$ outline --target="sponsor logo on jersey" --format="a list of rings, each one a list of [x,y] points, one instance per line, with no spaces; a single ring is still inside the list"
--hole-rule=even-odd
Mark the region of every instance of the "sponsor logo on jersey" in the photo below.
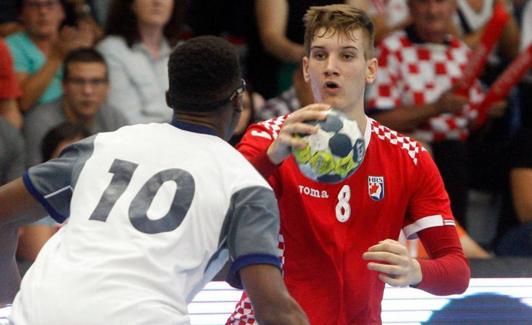
[[[383,198],[384,194],[384,177],[382,176],[368,176],[368,191],[370,198],[374,200],[375,201],[379,201]]]
[[[329,198],[329,195],[327,191],[323,190],[320,191],[320,190],[312,188],[307,186],[299,185],[299,189],[301,194],[317,198]]]

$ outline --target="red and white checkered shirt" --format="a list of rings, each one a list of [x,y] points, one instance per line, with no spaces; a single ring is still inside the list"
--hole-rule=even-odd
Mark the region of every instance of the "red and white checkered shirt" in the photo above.
[[[471,54],[470,49],[459,39],[449,36],[445,44],[424,43],[416,38],[412,30],[408,29],[396,32],[384,39],[379,48],[379,68],[375,83],[368,88],[368,113],[391,110],[401,106],[419,106],[436,102],[442,94],[458,82]],[[465,105],[462,111],[454,114],[444,113],[431,118],[412,133],[415,138],[427,142],[433,142],[445,140],[465,140],[468,136],[468,125],[479,113],[475,110],[471,109],[471,105]],[[469,91],[469,104],[481,102],[484,93],[478,80]]]

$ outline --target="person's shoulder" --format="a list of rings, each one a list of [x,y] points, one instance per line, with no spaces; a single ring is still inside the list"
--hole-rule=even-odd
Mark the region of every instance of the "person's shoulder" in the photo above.
[[[120,53],[128,51],[128,46],[124,38],[120,36],[114,35],[109,35],[103,39],[96,45],[96,49],[104,55],[116,55]]]
[[[409,38],[405,30],[398,30],[393,32],[389,35],[384,38],[379,45],[379,48],[385,48],[390,51],[397,51],[408,46],[412,43]]]
[[[14,46],[27,43],[29,40],[29,39],[26,33],[22,31],[21,31],[10,35],[5,38],[5,41],[8,46]]]
[[[397,159],[410,161],[417,166],[422,156],[427,153],[425,148],[417,141],[401,133],[387,127],[372,119],[371,122],[371,138],[370,146],[377,146],[384,149],[378,151],[389,156],[390,160],[396,162],[399,160]]]
[[[50,118],[55,118],[59,115],[64,115],[62,107],[63,107],[63,103],[62,99],[58,99],[51,102],[46,103],[37,105],[29,110],[25,117],[25,120],[29,119],[42,118],[46,120]]]

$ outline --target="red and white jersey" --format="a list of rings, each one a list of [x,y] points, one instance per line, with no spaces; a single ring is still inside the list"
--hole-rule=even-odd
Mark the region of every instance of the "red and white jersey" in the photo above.
[[[368,113],[391,110],[401,106],[419,106],[436,102],[443,93],[451,88],[462,78],[463,70],[469,59],[471,52],[467,45],[460,40],[450,36],[445,44],[424,43],[416,37],[411,28],[395,32],[383,40],[378,49],[379,68],[375,82],[368,87]],[[426,142],[446,140],[464,140],[469,136],[468,127],[470,123],[479,113],[469,105],[465,105],[462,111],[454,114],[446,113],[431,118],[411,133],[415,138]],[[484,96],[478,80],[469,91],[469,104],[479,103]]]
[[[378,273],[367,270],[367,261],[362,260],[362,255],[370,247],[385,239],[398,239],[401,229],[410,238],[414,238],[419,231],[433,227],[454,226],[449,200],[440,175],[432,159],[419,143],[388,128],[369,118],[365,129],[366,154],[361,166],[352,176],[337,184],[318,183],[307,178],[300,172],[292,156],[276,167],[264,161],[266,149],[277,136],[286,116],[252,125],[248,130],[238,148],[267,179],[272,186],[279,202],[281,218],[281,231],[284,238],[285,282],[290,292],[306,312],[312,324],[379,324],[384,283],[378,279]],[[249,313],[244,303],[236,313],[244,314]],[[229,323],[241,324],[230,319]]]

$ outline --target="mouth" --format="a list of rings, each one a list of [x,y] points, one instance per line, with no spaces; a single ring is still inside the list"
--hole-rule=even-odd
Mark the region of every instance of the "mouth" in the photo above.
[[[327,93],[332,94],[339,92],[340,88],[341,88],[339,84],[333,81],[326,81],[324,84],[324,88]]]

